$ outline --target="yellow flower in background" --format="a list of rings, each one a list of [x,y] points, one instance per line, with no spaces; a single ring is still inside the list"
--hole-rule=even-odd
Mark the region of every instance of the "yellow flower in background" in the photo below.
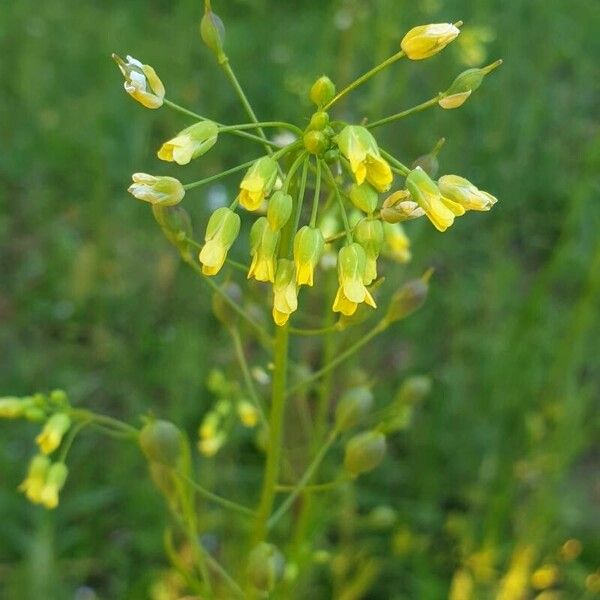
[[[279,326],[283,326],[288,320],[290,315],[297,310],[297,289],[294,263],[287,259],[279,259],[277,266],[277,270],[273,287],[273,293],[274,297],[272,315],[275,323]]]
[[[38,454],[32,458],[29,464],[27,475],[25,479],[20,485],[18,489],[33,503],[41,503],[41,493],[46,481],[47,476],[51,463],[49,458],[43,454]]]
[[[233,244],[239,233],[241,220],[238,214],[226,207],[221,207],[212,214],[208,222],[205,237],[205,244],[202,248],[199,254],[199,260],[202,264],[202,271],[204,275],[212,276],[218,273],[222,267],[226,259],[229,250]]]
[[[48,471],[45,483],[40,493],[40,503],[44,505],[47,509],[51,510],[57,507],[59,503],[59,494],[66,482],[68,474],[68,469],[64,463],[59,462],[51,465]]]
[[[340,150],[349,162],[357,184],[362,184],[366,181],[372,185],[379,192],[387,191],[390,187],[393,180],[393,176],[390,166],[381,156],[376,140],[365,127],[350,125],[345,127],[338,136],[337,141]]]
[[[147,108],[156,109],[162,106],[165,94],[165,89],[161,81],[152,67],[148,65],[144,65],[136,59],[128,55],[126,62],[117,55],[113,53],[112,57],[116,62],[124,77],[125,77],[124,88],[134,99]]]
[[[65,434],[69,429],[71,425],[71,418],[65,413],[56,413],[49,418],[41,432],[36,438],[36,442],[40,448],[41,452],[47,455],[50,454],[59,447]]]
[[[159,159],[169,162],[175,162],[180,165],[186,165],[193,159],[203,155],[211,149],[217,141],[218,135],[218,126],[211,121],[204,121],[195,124],[179,132],[177,136],[166,142],[162,145],[157,154]]]
[[[133,183],[129,186],[128,191],[136,198],[154,205],[171,206],[178,204],[183,198],[185,194],[185,190],[180,181],[175,178],[167,176],[155,176],[144,173],[134,173],[132,176]]]
[[[419,205],[424,210],[426,215],[432,223],[439,231],[443,232],[452,225],[456,216],[460,216],[465,213],[465,209],[459,204],[445,197],[441,194],[439,189],[422,168],[418,167],[409,173],[406,180],[406,184],[411,196]]]
[[[247,277],[254,278],[258,281],[267,282],[274,282],[277,259],[277,254],[280,238],[280,232],[272,229],[269,224],[267,217],[260,217],[252,226],[250,234],[250,241],[252,260]]]
[[[404,37],[401,43],[401,48],[409,59],[414,60],[420,60],[428,58],[436,54],[442,50],[458,36],[460,31],[456,26],[450,23],[438,23],[419,26],[411,29]]]
[[[385,256],[402,264],[409,262],[412,257],[410,247],[410,240],[406,234],[403,227],[400,223],[383,223],[384,242],[382,252]]]
[[[314,271],[319,261],[323,251],[325,243],[323,235],[320,229],[307,226],[303,226],[296,234],[294,239],[293,250],[294,260],[296,272],[296,281],[298,285],[306,285],[313,286]]]
[[[352,243],[340,250],[338,256],[338,275],[339,287],[333,305],[333,311],[341,313],[346,316],[351,316],[356,312],[358,305],[364,302],[371,307],[376,308],[376,304],[373,298],[363,282],[366,266],[366,254],[362,247],[357,243]]]
[[[271,193],[277,177],[277,162],[270,157],[266,156],[257,160],[247,171],[240,184],[240,189],[239,200],[241,205],[249,211],[255,211],[260,207],[264,199]]]
[[[535,556],[535,549],[530,545],[522,545],[516,547],[511,558],[511,563],[508,571],[501,581],[499,590],[495,600],[519,600],[524,597],[529,588],[529,576]]]
[[[474,583],[472,575],[465,568],[461,568],[454,572],[451,584],[448,600],[471,600],[473,597],[474,587]]]
[[[489,211],[493,205],[497,202],[496,198],[487,192],[479,190],[478,188],[466,179],[456,175],[444,175],[438,181],[438,185],[441,195],[459,204],[466,210],[485,211]]]
[[[241,422],[245,427],[250,428],[254,428],[258,422],[259,414],[255,406],[246,400],[243,400],[237,403],[237,410],[239,418]]]

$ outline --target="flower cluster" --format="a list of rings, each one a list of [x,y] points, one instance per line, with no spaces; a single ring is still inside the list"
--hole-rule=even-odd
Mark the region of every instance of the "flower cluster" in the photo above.
[[[337,254],[338,289],[332,301],[332,310],[351,317],[362,303],[375,309],[376,303],[370,288],[378,278],[378,260],[381,255],[405,262],[410,259],[410,242],[400,223],[426,216],[437,230],[443,232],[468,211],[488,211],[497,200],[459,175],[445,175],[434,181],[438,166],[437,155],[443,141],[429,154],[408,167],[380,147],[372,130],[430,105],[448,109],[461,107],[500,61],[486,67],[471,69],[459,75],[445,92],[410,110],[360,126],[330,119],[330,108],[344,95],[379,70],[379,66],[336,95],[336,87],[326,75],[318,78],[309,91],[309,99],[317,106],[305,130],[283,122],[251,123],[225,126],[196,114],[197,121],[164,143],[157,152],[158,159],[184,165],[210,151],[223,133],[234,134],[263,144],[268,153],[252,162],[183,186],[176,178],[135,173],[129,190],[132,195],[161,209],[181,203],[186,191],[244,169],[236,197],[211,215],[206,226],[203,245],[193,240],[190,233],[183,233],[178,248],[187,243],[197,248],[202,275],[215,277],[229,260],[228,255],[242,228],[241,210],[259,215],[250,228],[250,261],[246,277],[272,285],[272,314],[276,325],[283,326],[298,307],[298,296],[302,286],[312,286],[318,276],[315,272],[324,255]],[[402,38],[400,51],[384,64],[388,65],[403,57],[417,61],[437,55],[460,34],[461,22],[424,25],[413,28]],[[152,109],[166,104],[190,116],[194,114],[165,99],[164,87],[153,69],[128,56],[126,61],[114,56],[125,78],[125,89],[135,100]],[[222,24],[211,12],[202,25],[202,39],[218,55],[222,54]],[[287,145],[280,149],[263,134],[263,128],[273,126],[293,134]],[[313,190],[311,210],[304,210],[310,184]],[[405,180],[393,190],[397,180]]]

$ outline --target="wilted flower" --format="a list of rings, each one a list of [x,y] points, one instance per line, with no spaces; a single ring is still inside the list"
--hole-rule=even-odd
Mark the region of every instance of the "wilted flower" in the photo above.
[[[479,190],[478,188],[466,179],[456,175],[445,175],[440,178],[438,182],[438,186],[442,196],[451,200],[461,205],[465,210],[488,211],[497,202],[496,198],[487,192]]]
[[[455,25],[448,23],[438,23],[419,26],[412,29],[405,35],[401,43],[401,48],[409,59],[414,60],[419,60],[428,58],[436,54],[442,50],[459,35],[460,31]]]
[[[375,309],[376,306],[375,301],[366,287],[363,281],[365,275],[366,263],[366,257],[364,249],[357,243],[353,243],[339,250],[338,261],[338,273],[339,287],[334,301],[333,308],[333,312],[341,312],[343,315],[350,316],[355,312],[359,304],[364,302]]]
[[[148,65],[144,65],[139,61],[128,55],[127,62],[123,61],[119,56],[113,53],[113,57],[122,73],[125,78],[124,87],[128,94],[144,106],[151,109],[156,109],[162,106],[165,94],[165,89],[161,81],[152,67]]]
[[[280,239],[280,232],[273,230],[270,226],[266,217],[261,217],[252,225],[250,236],[250,241],[252,260],[248,274],[248,278],[254,277],[257,281],[270,282],[274,282],[275,276],[277,258],[276,256]]]
[[[362,184],[365,180],[373,186],[377,191],[382,192],[388,190],[393,180],[393,176],[390,166],[381,156],[376,140],[366,128],[360,126],[348,125],[339,134],[337,140],[340,151],[349,160],[351,169],[358,184]]]
[[[159,204],[163,206],[172,206],[178,204],[183,198],[185,194],[185,190],[180,181],[175,178],[167,176],[155,176],[143,173],[134,173],[132,176],[133,184],[129,186],[128,191],[136,198],[154,204]]]
[[[254,211],[258,209],[264,200],[271,192],[277,177],[277,162],[268,155],[259,159],[249,168],[240,184],[240,189],[239,200],[241,205],[249,211]]]
[[[71,418],[65,413],[56,413],[49,418],[41,432],[36,438],[36,442],[42,452],[47,455],[50,454],[59,447],[65,434],[69,429],[71,425]]]
[[[162,145],[157,154],[159,159],[170,162],[175,162],[180,165],[186,165],[193,159],[199,157],[207,152],[214,146],[217,141],[218,135],[218,126],[211,121],[204,121],[195,124],[179,132],[177,136],[166,142]]]
[[[199,254],[199,259],[203,266],[202,270],[205,275],[214,275],[218,273],[224,264],[228,252],[238,235],[240,227],[240,217],[233,211],[226,207],[221,207],[212,214],[208,222],[205,237],[205,244]]]
[[[278,326],[283,326],[288,320],[290,315],[297,310],[297,290],[294,263],[287,259],[279,259],[277,266],[277,270],[273,287],[273,308],[272,313],[274,321]]]
[[[459,216],[464,214],[465,210],[461,205],[443,196],[437,186],[421,168],[418,167],[409,173],[406,180],[407,187],[412,197],[423,209],[426,215],[437,229],[442,232],[453,224],[455,216]]]

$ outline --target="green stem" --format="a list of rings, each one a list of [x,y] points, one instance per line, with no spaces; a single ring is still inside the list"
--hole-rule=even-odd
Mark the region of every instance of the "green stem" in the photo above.
[[[298,230],[306,188],[307,178],[308,172],[309,158],[306,156],[304,160],[300,183],[293,221],[292,229],[290,230],[290,234],[286,241],[287,243],[287,247],[282,244],[282,248],[286,249],[285,255],[291,258],[293,249],[293,241],[295,234]]]
[[[437,104],[439,100],[445,97],[446,93],[439,93],[434,97],[422,103],[404,111],[400,112],[379,120],[373,122],[364,126],[368,129],[375,128],[398,120],[410,115],[424,110]]]
[[[335,324],[320,328],[310,329],[306,329],[300,328],[290,327],[290,334],[298,336],[318,336],[337,331],[337,326]]]
[[[193,488],[199,495],[212,502],[230,510],[246,516],[254,516],[255,512],[250,509],[213,493],[201,486],[184,473],[179,471],[175,471],[178,477],[180,478]]]
[[[322,110],[326,111],[330,108],[342,98],[355,89],[367,81],[387,67],[393,64],[405,56],[404,51],[400,51],[393,55],[358,78],[337,94],[329,103],[324,106]]]
[[[240,334],[236,325],[228,328],[234,344],[235,353],[240,366],[248,393],[259,414],[261,422],[266,426],[267,422],[263,406],[260,398],[256,390],[249,368],[246,358]]]
[[[396,167],[400,170],[401,174],[405,176],[411,172],[411,169],[402,163],[398,160],[392,155],[384,150],[380,148],[380,151],[384,158],[385,158]]]
[[[348,244],[351,244],[353,240],[352,235],[352,230],[350,226],[348,218],[341,194],[341,193],[329,166],[327,163],[323,162],[323,166],[325,167],[327,174],[334,191],[341,213],[344,226],[345,233],[347,240]]]
[[[271,409],[269,421],[269,442],[261,495],[254,530],[254,539],[255,543],[265,540],[267,530],[267,522],[271,513],[275,497],[277,483],[279,476],[281,457],[283,424],[285,407],[288,360],[289,328],[285,325],[277,329],[274,351],[274,374],[273,379]]]
[[[290,494],[269,519],[266,526],[270,529],[274,527],[292,505],[298,496],[305,490],[306,486],[312,478],[329,450],[337,438],[338,432],[334,429],[331,433],[328,438],[317,453],[298,483]]]
[[[212,176],[193,182],[186,184],[183,186],[185,190],[193,189],[209,183],[223,178],[229,175],[240,171],[246,169],[251,166],[255,163],[257,159],[253,159],[237,166]]]
[[[287,395],[290,396],[307,385],[311,384],[319,379],[350,357],[380,333],[386,329],[388,325],[385,321],[380,321],[377,325],[345,351],[340,354],[330,362],[307,378],[298,383],[287,391]]]
[[[200,115],[181,106],[167,99],[164,99],[163,103],[176,111],[200,121],[211,121],[221,128],[226,126],[201,115]],[[249,133],[242,131],[237,131],[233,130],[230,133],[253,141],[271,147],[278,147],[278,144]]]
[[[301,137],[303,133],[301,129],[293,124],[281,121],[267,121],[269,122],[245,123],[247,124],[230,125],[219,127],[219,132],[242,131],[248,129],[254,129],[258,126],[268,128],[277,128],[286,129],[293,132]]]
[[[304,487],[303,492],[311,492],[309,493],[317,492],[321,492],[333,490],[343,484],[347,483],[352,480],[348,478],[341,478],[336,480],[320,484],[306,485]],[[295,490],[297,486],[293,485],[282,484],[278,484],[275,489],[279,492],[291,492]]]
[[[85,423],[97,423],[122,432],[127,434],[128,436],[137,438],[139,434],[139,430],[128,424],[117,419],[104,415],[98,414],[86,409],[72,409],[70,412],[70,416],[74,419],[87,422]]]
[[[283,192],[287,193],[292,180],[296,172],[306,155],[306,152],[301,152],[296,158],[290,167],[285,177],[284,182],[282,188]]]
[[[315,188],[312,210],[310,220],[310,227],[314,228],[316,224],[320,195],[321,178],[322,174],[321,171],[322,167],[319,158],[316,161]]]
[[[77,435],[83,428],[92,423],[92,421],[87,421],[83,420],[72,427],[67,437],[61,446],[58,462],[65,462],[69,451]]]

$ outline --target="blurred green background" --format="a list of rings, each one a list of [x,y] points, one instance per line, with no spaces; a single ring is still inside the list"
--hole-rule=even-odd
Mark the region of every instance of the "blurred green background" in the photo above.
[[[381,116],[407,108],[446,88],[458,71],[502,57],[505,63],[459,111],[430,110],[381,131],[382,140],[406,163],[430,149],[442,135],[448,139],[441,156],[442,171],[464,175],[500,199],[491,213],[471,214],[441,236],[427,222],[408,224],[414,257],[406,272],[415,276],[432,264],[436,269],[429,301],[418,315],[386,336],[366,361],[378,380],[377,392],[386,401],[408,373],[429,373],[435,388],[380,470],[359,487],[361,506],[392,505],[399,520],[375,550],[385,564],[368,598],[445,599],[456,567],[483,548],[493,548],[493,569],[505,573],[514,549],[524,542],[535,544],[540,562],[557,562],[557,551],[567,538],[582,540],[583,552],[576,560],[560,565],[562,598],[593,598],[589,576],[600,563],[598,453],[600,373],[600,73],[600,13],[596,0],[422,0],[333,0],[212,0],[227,26],[227,51],[259,115],[304,124],[311,111],[304,92],[317,75],[328,73],[340,86],[395,51],[404,32],[418,23],[465,20],[464,32],[448,50],[429,62],[396,64],[339,106],[338,113],[347,119]],[[169,110],[146,111],[127,97],[110,53],[131,54],[156,67],[171,100],[227,123],[246,121],[236,99],[198,35],[201,0],[12,1],[0,3],[0,394],[20,394],[62,387],[77,403],[130,420],[151,409],[193,432],[212,400],[204,382],[211,367],[228,362],[230,347],[211,314],[209,289],[181,264],[144,207],[125,193],[132,171],[174,173],[153,156],[158,144],[188,123]],[[163,504],[151,487],[140,454],[94,435],[84,436],[72,454],[71,477],[60,508],[51,515],[28,505],[16,491],[32,449],[33,426],[2,422],[0,426],[0,598],[145,598],[165,564],[162,551]],[[257,155],[252,145],[227,138],[218,150],[187,169],[182,179],[193,180]],[[213,196],[234,191],[235,179],[187,202],[200,232]]]

